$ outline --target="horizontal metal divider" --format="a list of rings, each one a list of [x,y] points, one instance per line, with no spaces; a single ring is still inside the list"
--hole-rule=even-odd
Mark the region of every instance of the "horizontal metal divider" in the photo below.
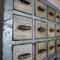
[[[49,40],[59,40],[60,38],[48,38],[42,39],[44,38],[40,39],[35,39],[31,40],[19,41],[12,41],[13,46],[14,45],[17,44],[15,45],[20,44],[26,44],[30,43],[34,44],[34,43],[46,41],[47,42]]]
[[[32,14],[32,15],[25,13],[14,10],[13,9],[13,14],[14,14],[27,17],[31,18],[35,20],[35,19],[47,22],[48,23],[50,23],[60,25],[60,24],[59,24],[56,22],[51,21],[46,19],[43,19],[39,17],[35,16]]]

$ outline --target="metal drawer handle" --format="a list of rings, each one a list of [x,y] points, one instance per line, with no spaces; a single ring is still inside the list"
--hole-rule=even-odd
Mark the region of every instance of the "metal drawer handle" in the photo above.
[[[19,30],[31,30],[31,26],[30,26],[21,25],[16,28]]]
[[[56,16],[59,20],[60,16],[59,15]]]
[[[56,45],[59,47],[60,47],[60,44]]]
[[[57,30],[58,34],[60,31],[58,28]]]
[[[53,12],[49,12],[49,15],[53,16],[55,14]]]
[[[38,31],[42,32],[46,31],[46,28],[41,27],[37,29],[39,30]]]
[[[56,30],[54,29],[50,29],[50,32],[54,32]]]
[[[44,10],[46,9],[40,6],[38,6],[38,10],[42,11],[46,11]]]
[[[46,51],[46,49],[40,49],[42,50],[38,50],[38,54],[41,53],[47,52]]]
[[[50,49],[56,48],[55,47],[55,46],[51,46]]]
[[[31,0],[19,0],[22,2],[29,5],[31,2]]]
[[[30,53],[24,53],[26,54],[22,54],[18,56],[18,59],[25,59],[32,56],[31,55]]]

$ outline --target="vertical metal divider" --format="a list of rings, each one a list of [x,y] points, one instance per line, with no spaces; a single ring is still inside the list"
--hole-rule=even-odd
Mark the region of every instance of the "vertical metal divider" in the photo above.
[[[12,60],[12,19],[13,15],[12,17],[13,13],[13,7],[12,9],[13,4],[13,0],[5,0],[4,3],[4,18],[3,25],[4,23],[3,28],[3,60]]]
[[[35,9],[34,11],[35,7],[35,0],[32,0],[32,7],[33,11],[32,15],[33,13],[32,19],[33,17],[33,30],[32,28],[33,32],[33,60],[35,60],[35,51],[36,53],[35,48],[35,42],[34,44],[35,36],[34,38],[35,30],[34,32],[35,28],[34,24],[35,26],[34,19],[35,21],[34,17]]]
[[[48,21],[47,23],[48,18],[47,20],[48,15],[47,10],[48,12],[47,6],[46,4],[46,42],[47,54],[47,58],[48,56],[48,38],[47,40],[48,34]]]

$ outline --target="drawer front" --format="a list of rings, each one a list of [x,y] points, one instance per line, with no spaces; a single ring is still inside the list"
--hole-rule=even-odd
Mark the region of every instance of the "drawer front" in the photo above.
[[[46,18],[46,5],[38,0],[35,0],[35,15],[42,18]]]
[[[18,45],[13,47],[13,60],[33,60],[32,57],[32,44],[27,44],[25,45]]]
[[[32,13],[32,0],[14,0],[14,9],[25,12],[33,14]]]
[[[35,38],[45,38],[46,36],[46,23],[38,20],[35,20]]]
[[[60,40],[56,40],[56,48],[57,52],[60,52]]]
[[[54,41],[50,40],[52,41],[48,41],[48,56],[49,56],[55,53],[55,39]]]
[[[14,40],[27,39],[32,39],[32,19],[25,17],[14,15],[14,19],[13,28],[13,36]]]
[[[36,43],[36,60],[42,60],[47,57],[47,53],[46,42],[39,42],[41,43]]]
[[[60,23],[60,14],[56,12],[56,16],[55,16],[57,24],[58,23]]]
[[[59,37],[60,35],[60,26],[58,25],[56,25],[56,37]]]
[[[55,24],[49,23],[48,24],[48,37],[55,37]]]
[[[55,21],[55,12],[52,8],[48,6],[47,9],[48,7],[48,14],[47,12],[48,18],[48,20]]]

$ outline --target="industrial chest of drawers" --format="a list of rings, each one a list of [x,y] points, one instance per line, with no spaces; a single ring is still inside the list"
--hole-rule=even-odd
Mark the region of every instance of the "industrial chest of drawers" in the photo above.
[[[50,3],[48,2],[43,2],[47,0],[5,0],[4,11],[4,19],[3,24],[4,22],[3,29],[3,44],[2,42],[3,48],[2,47],[3,51],[3,60],[46,60],[44,59],[49,60],[45,58],[47,58],[51,57],[52,55],[52,58],[55,54],[56,53],[60,52],[60,12],[59,12],[60,10],[58,9]]]

